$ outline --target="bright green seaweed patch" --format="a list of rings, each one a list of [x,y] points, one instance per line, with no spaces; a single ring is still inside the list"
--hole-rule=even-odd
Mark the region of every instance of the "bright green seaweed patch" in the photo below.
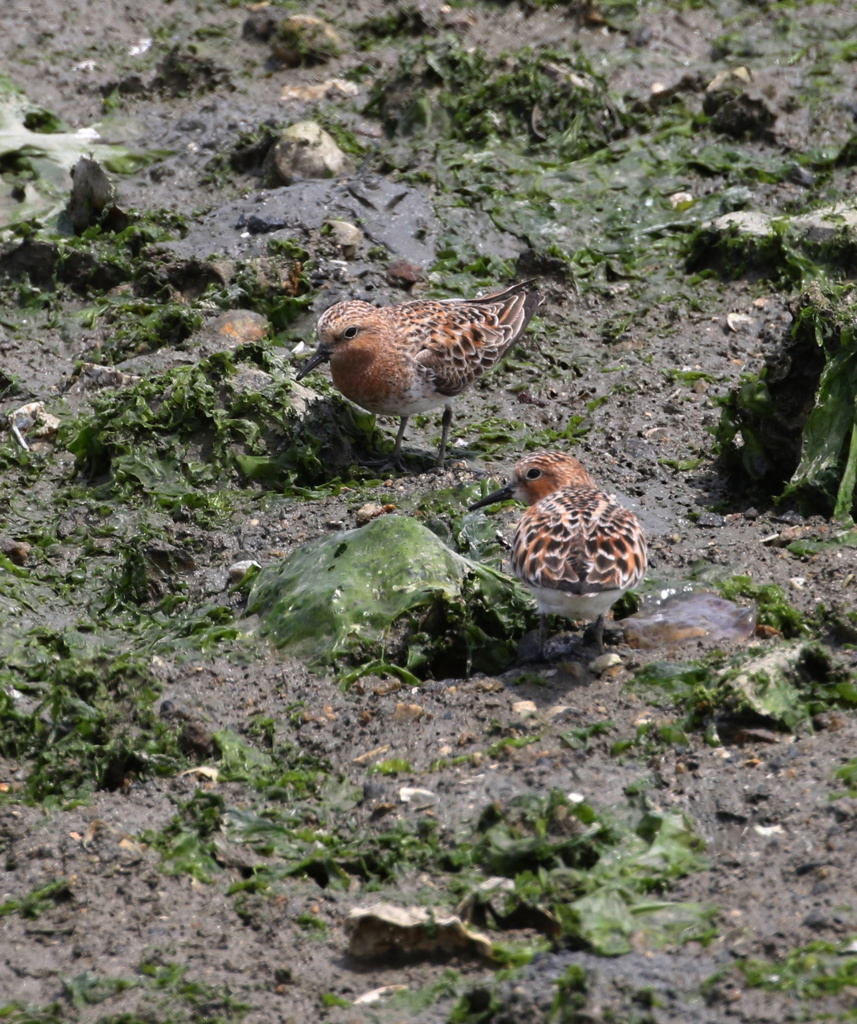
[[[153,710],[159,687],[144,664],[133,657],[104,654],[93,660],[70,655],[61,638],[45,634],[41,657],[32,642],[21,659],[13,649],[0,675],[0,752],[4,757],[26,760],[28,769],[22,792],[28,799],[41,802],[80,798],[95,789],[119,789],[130,777],[174,773],[183,763],[175,736]]]
[[[147,496],[170,510],[179,506],[198,507],[202,499],[198,492],[249,481],[261,482],[270,487],[310,486],[345,471],[354,457],[352,445],[371,449],[374,433],[374,418],[337,398],[308,404],[294,393],[293,377],[282,355],[265,343],[243,345],[233,352],[220,352],[194,365],[173,369],[125,388],[94,397],[92,414],[83,417],[67,445],[77,458],[78,469],[101,483],[97,493],[112,496]]]
[[[788,553],[801,557],[810,557],[827,550],[834,550],[842,548],[857,548],[857,530],[851,529],[838,532],[826,539],[818,539],[809,537],[796,540],[787,545]]]
[[[807,728],[812,716],[827,709],[857,707],[857,688],[846,664],[819,643],[794,641],[753,649],[735,656],[724,664],[722,656],[717,659],[721,664],[693,662],[688,664],[652,663],[638,671],[629,686],[654,701],[666,701],[684,710],[683,729],[707,727],[717,712],[748,713],[766,718],[791,731]]]
[[[67,879],[57,879],[22,897],[5,901],[0,906],[0,918],[14,913],[19,913],[24,917],[30,919],[38,918],[43,912],[55,906],[59,903],[71,898],[71,889]]]
[[[649,947],[711,937],[713,908],[695,904],[679,904],[652,898],[673,878],[704,867],[703,841],[696,835],[682,815],[624,808],[617,817],[584,803],[573,804],[557,790],[547,796],[526,795],[514,799],[504,811],[493,806],[484,811],[477,830],[482,835],[471,849],[462,848],[460,856],[489,874],[514,878],[515,892],[507,897],[507,913],[522,899],[549,909],[558,922],[563,943],[581,943],[604,956],[630,952],[632,936]]]
[[[857,307],[849,296],[841,297],[835,289],[826,293],[814,286],[792,305],[794,322],[779,351],[770,356],[761,374],[749,376],[725,398],[717,434],[723,461],[732,472],[774,494],[784,489],[783,496],[795,495],[811,508],[818,508],[845,522],[857,511]]]
[[[845,783],[849,788],[848,796],[853,797],[857,796],[857,759],[851,759],[834,771],[834,778]]]
[[[779,631],[789,638],[805,635],[809,630],[802,614],[788,602],[782,588],[775,584],[757,584],[748,576],[738,575],[725,580],[713,582],[723,598],[734,601],[738,596],[752,599],[757,609],[757,620],[760,624],[770,626]]]
[[[514,580],[451,551],[437,536],[413,518],[384,515],[360,529],[336,534],[303,546],[278,565],[265,568],[255,579],[248,601],[248,613],[261,615],[261,631],[277,644],[317,665],[377,659],[403,663],[408,670],[424,678],[433,673],[438,678],[476,670],[495,671],[507,665],[514,655],[514,637],[520,636],[531,616],[530,604]]]
[[[344,801],[339,797],[329,803],[322,788],[314,805],[267,809],[262,815],[247,809],[232,807],[223,809],[222,832],[230,841],[246,844],[266,860],[254,867],[253,877],[247,883],[237,883],[230,889],[233,893],[269,887],[286,878],[310,878],[322,886],[347,891],[355,878],[368,882],[390,882],[408,869],[427,870],[442,859],[443,851],[434,822],[420,822],[416,829],[402,823],[377,835],[354,833],[349,814],[358,801],[358,795],[351,786],[351,796]]]
[[[161,853],[161,869],[167,874],[188,874],[199,881],[210,882],[224,870],[217,862],[213,836],[221,827],[225,805],[222,797],[217,794],[197,791],[191,799],[180,806],[177,814],[169,825],[159,833],[148,831],[141,836],[143,841]]]
[[[158,299],[126,301],[113,305],[105,318],[110,329],[110,340],[106,348],[113,361],[167,347],[176,347],[191,336],[202,324],[202,316],[198,311],[181,302],[166,302]],[[132,271],[128,270],[128,278],[132,278]]]

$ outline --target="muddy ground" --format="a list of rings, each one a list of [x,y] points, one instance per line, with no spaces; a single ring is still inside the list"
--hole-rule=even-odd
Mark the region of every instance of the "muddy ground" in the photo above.
[[[693,272],[679,243],[698,222],[651,232],[661,247],[639,241],[630,267],[615,236],[616,194],[644,202],[605,165],[568,160],[567,179],[608,197],[562,240],[556,221],[524,229],[514,182],[490,178],[460,196],[443,166],[451,150],[403,131],[393,88],[367,107],[375,80],[391,81],[400,55],[445,33],[491,57],[530,46],[583,55],[620,109],[640,114],[624,135],[601,137],[606,150],[646,135],[653,94],[676,89],[689,130],[727,155],[671,168],[653,163],[645,186],[663,202],[662,223],[674,223],[684,203],[740,190],[742,206],[777,214],[796,213],[847,194],[854,177],[847,160],[813,173],[800,157],[842,148],[854,131],[854,13],[826,4],[393,5],[372,0],[312,7],[342,34],[341,54],[288,69],[271,57],[267,13],[221,2],[7,1],[0,13],[1,66],[31,102],[54,112],[73,129],[99,124],[103,139],[154,155],[143,170],[116,177],[122,210],[150,214],[173,234],[142,253],[142,266],[182,268],[147,286],[147,303],[174,302],[200,313],[187,337],[123,344],[105,308],[136,282],[67,277],[49,249],[47,272],[20,257],[20,231],[4,248],[0,412],[37,400],[67,423],[88,415],[99,392],[84,385],[81,363],[111,365],[145,380],[235,344],[211,325],[229,306],[200,299],[211,264],[275,256],[285,290],[295,251],[270,249],[269,239],[291,239],[305,250],[301,306],[279,323],[264,300],[234,302],[272,319],[275,349],[288,357],[330,302],[352,296],[383,303],[489,287],[492,268],[538,278],[547,301],[522,347],[456,405],[453,455],[443,473],[429,469],[440,417],[418,418],[406,435],[410,474],[358,472],[344,490],[235,485],[216,513],[103,495],[59,435],[24,467],[7,430],[0,510],[6,558],[47,587],[21,611],[3,591],[10,638],[86,634],[95,650],[106,619],[89,616],[99,587],[116,578],[137,529],[151,539],[135,599],[141,617],[179,591],[186,607],[213,607],[236,631],[195,651],[193,640],[158,649],[120,624],[103,640],[111,658],[140,654],[147,666],[151,716],[135,722],[138,756],[76,788],[27,789],[39,756],[9,737],[32,704],[7,715],[1,765],[0,1002],[8,1020],[281,1021],[761,1021],[857,1019],[851,942],[857,934],[857,809],[837,771],[854,755],[857,721],[846,702],[819,697],[791,732],[780,721],[720,714],[685,721],[686,708],[631,685],[649,663],[718,665],[752,647],[787,643],[775,623],[748,642],[698,640],[635,651],[614,631],[607,649],[621,660],[600,676],[578,630],[554,662],[515,661],[505,672],[401,683],[394,674],[364,678],[349,687],[256,639],[228,567],[247,559],[268,566],[310,540],[358,525],[357,511],[370,501],[431,518],[433,493],[450,492],[437,516],[450,524],[487,476],[502,477],[531,439],[578,425],[560,441],[638,512],[649,537],[654,577],[675,584],[748,575],[755,586],[778,585],[795,612],[792,629],[835,659],[839,681],[856,679],[853,639],[817,609],[854,610],[856,549],[839,545],[795,555],[788,541],[834,537],[838,528],[828,517],[733,478],[716,459],[717,402],[783,340],[805,282],[753,266],[737,276]],[[658,813],[681,812],[705,845],[705,864],[659,881],[656,898],[713,907],[708,933],[660,947],[638,933],[622,956],[598,957],[581,942],[545,940],[544,916],[493,926],[492,939],[538,954],[524,967],[460,953],[349,955],[345,919],[352,909],[382,900],[452,912],[461,898],[449,857],[488,808],[500,815],[516,797],[555,791],[600,807],[626,806],[635,791]],[[263,189],[260,154],[268,127],[317,116],[356,143],[351,172],[336,181]],[[749,64],[766,84],[745,128],[711,128],[700,115],[706,84],[725,68]],[[235,814],[270,814],[294,829],[295,854],[240,844],[225,825]],[[253,767],[227,769],[229,735],[294,773],[276,795],[253,784]],[[770,981],[797,952],[820,940],[832,982],[826,990]],[[320,226],[329,214],[363,224],[367,237],[355,253],[342,252]],[[337,79],[356,83],[357,93],[284,100],[282,90]],[[511,148],[542,145],[544,111],[529,111]],[[347,855],[311,856],[313,828],[351,842]],[[406,985],[411,1000],[354,1004],[364,992]],[[8,666],[25,698],[29,661],[8,645]],[[400,222],[366,192],[405,197]],[[266,884],[251,884],[259,866],[299,865]],[[254,212],[283,225],[258,235],[241,228]],[[175,769],[161,772],[155,751],[172,742]],[[63,730],[55,720],[42,735],[62,755]],[[509,507],[494,517],[507,539],[517,514]],[[418,271],[416,283],[387,269],[401,259]],[[375,442],[388,443],[396,423],[379,421]],[[746,172],[776,160],[794,173]],[[405,854],[431,835],[434,854]],[[386,868],[366,868],[361,841]],[[405,786],[434,796],[403,803]],[[753,976],[741,967],[754,959],[771,964]],[[135,696],[120,688],[119,718]]]

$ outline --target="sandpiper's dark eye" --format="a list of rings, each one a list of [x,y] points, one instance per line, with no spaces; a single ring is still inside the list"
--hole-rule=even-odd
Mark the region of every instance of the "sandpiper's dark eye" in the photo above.
[[[527,479],[532,480],[538,479],[542,475],[542,471],[536,467],[531,467],[526,474]]]
[[[344,339],[353,339],[358,333],[358,328],[355,326],[350,326],[344,330],[343,335]]]

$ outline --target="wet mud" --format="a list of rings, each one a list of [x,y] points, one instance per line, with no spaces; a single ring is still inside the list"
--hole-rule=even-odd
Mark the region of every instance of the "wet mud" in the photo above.
[[[0,779],[0,1007],[10,1021],[486,1021],[748,1022],[854,1018],[857,855],[855,547],[818,497],[780,496],[782,478],[750,480],[719,457],[716,434],[725,397],[789,345],[791,323],[810,280],[754,257],[732,275],[687,242],[706,217],[746,206],[775,218],[835,200],[852,188],[854,13],[834,5],[491,4],[454,7],[325,3],[313,9],[343,36],[340,53],[287,68],[271,53],[271,27],[289,8],[92,1],[13,3],[0,12],[2,67],[30,102],[57,114],[72,131],[97,124],[103,140],[150,156],[139,170],[115,176],[118,207],[165,230],[133,238],[127,265],[92,242],[91,266],[44,227],[6,232],[1,250],[0,415],[39,401],[60,420],[59,434],[31,439],[26,456],[9,429],[0,434],[0,537],[4,658]],[[520,509],[466,513],[526,448],[568,448],[639,517],[650,543],[648,593],[712,591],[758,613],[738,612],[739,634],[705,636],[685,627],[631,647],[619,621],[607,631],[607,661],[565,622],[546,662],[535,660],[532,617],[518,619],[510,660],[491,671],[428,672],[407,651],[456,629],[450,611],[389,636],[385,652],[314,668],[259,635],[260,617],[246,608],[253,575],[305,546],[388,514],[411,515],[467,557],[501,569]],[[351,413],[318,375],[304,393],[284,388],[310,350],[318,314],[348,296],[386,304],[425,294],[446,298],[517,277],[537,278],[546,303],[521,346],[458,401],[446,469],[433,471],[440,415],[417,416],[408,427],[405,474],[366,466],[393,443],[397,423]],[[402,56],[443,34],[502,69],[547,50],[556,96],[573,89],[600,102],[587,127],[609,157],[546,158],[545,139],[571,147],[575,130],[552,135],[551,111],[535,103],[502,135],[506,107],[480,115],[501,141],[468,143],[450,65]],[[690,917],[606,933],[560,920],[549,895],[567,883],[557,844],[598,828],[636,843],[646,818],[688,827],[680,869],[658,848],[626,884],[641,921],[659,903],[694,909]],[[481,878],[515,878],[521,902],[474,913],[468,923],[496,944],[492,958],[468,950],[392,951],[366,960],[349,951],[348,914],[379,901],[459,913]],[[263,157],[281,125],[317,117],[347,150],[353,169],[335,179],[264,185]],[[775,708],[759,690],[734,696],[747,651],[789,651],[806,644],[789,664],[791,690]],[[253,421],[278,387],[303,409],[320,395],[330,405],[289,450],[286,420]],[[187,369],[209,359],[214,397],[187,389],[186,418],[165,416]],[[543,851],[510,868],[492,844],[498,827]],[[108,402],[125,392],[154,426],[135,433]],[[672,102],[681,163],[658,157]],[[757,77],[707,90],[719,72],[746,64]],[[331,233],[330,220],[360,226],[353,250]],[[836,286],[848,302],[854,266],[840,258]],[[169,303],[177,315],[144,334],[141,324]],[[91,730],[61,691],[93,708]],[[163,395],[133,390],[169,379]]]

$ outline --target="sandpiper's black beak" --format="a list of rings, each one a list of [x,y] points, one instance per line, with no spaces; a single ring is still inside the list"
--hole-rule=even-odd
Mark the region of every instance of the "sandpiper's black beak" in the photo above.
[[[330,352],[324,349],[320,348],[305,362],[296,375],[295,380],[299,381],[317,366],[324,362],[329,360],[330,356]]]
[[[472,504],[468,507],[468,511],[472,511],[479,508],[507,500],[513,497],[513,490],[514,484],[511,482],[503,487],[487,495],[487,496]]]

